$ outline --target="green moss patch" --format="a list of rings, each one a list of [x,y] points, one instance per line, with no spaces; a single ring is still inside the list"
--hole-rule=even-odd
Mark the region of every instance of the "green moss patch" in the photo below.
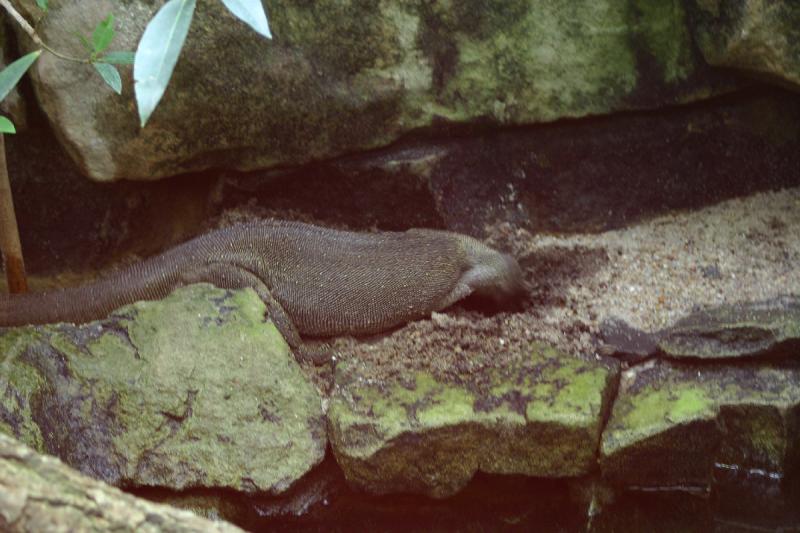
[[[703,98],[722,90],[696,58],[683,2],[679,0],[575,0],[473,0],[425,2],[414,1],[342,0],[297,1],[273,0],[267,9],[274,39],[266,40],[248,29],[221,4],[212,2],[195,14],[182,57],[149,129],[138,129],[131,102],[104,95],[87,101],[81,95],[101,89],[102,80],[86,76],[82,68],[42,69],[34,79],[44,112],[84,173],[97,180],[152,179],[218,167],[246,170],[297,165],[390,144],[419,129],[437,127],[443,120],[465,124],[480,122],[520,125],[634,109],[650,108]],[[80,48],[72,34],[92,32],[90,13],[104,9],[102,2],[89,1],[52,8],[41,31],[43,40]],[[117,3],[118,34],[115,41],[121,48],[133,49],[158,3],[127,0]]]
[[[753,365],[727,366],[692,365],[660,361],[626,371],[623,375],[619,392],[602,438],[601,463],[604,475],[624,484],[655,486],[709,483],[714,464],[718,463],[784,473],[800,460],[795,443],[799,437],[797,419],[800,408],[800,365],[794,364],[773,368]]]
[[[357,362],[340,365],[336,374],[336,388],[328,414],[330,436],[336,458],[350,481],[374,493],[417,492],[439,497],[454,493],[466,484],[476,471],[556,477],[577,476],[588,472],[594,462],[602,422],[616,375],[615,367],[609,363],[573,357],[542,345],[531,345],[529,360],[509,368],[485,370],[479,375],[448,383],[420,370],[411,381],[369,382],[363,378],[364,371]]]
[[[282,492],[321,460],[326,446],[320,398],[314,387],[308,383],[274,324],[264,319],[265,307],[252,290],[226,291],[204,284],[182,288],[158,302],[139,302],[123,308],[105,320],[79,326],[68,324],[8,330],[0,335],[0,384],[7,392],[0,404],[0,428],[42,451],[54,454],[78,469],[111,483],[179,489],[194,487]]]

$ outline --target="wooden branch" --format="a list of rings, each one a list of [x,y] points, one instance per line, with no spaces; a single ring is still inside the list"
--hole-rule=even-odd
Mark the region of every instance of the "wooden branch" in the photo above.
[[[31,25],[27,21],[11,4],[9,0],[0,0],[0,4],[9,14],[22,28],[32,39],[37,45],[41,46],[43,43]]]
[[[27,33],[36,45],[46,50],[59,58],[69,61],[81,63],[88,63],[89,59],[77,58],[61,53],[44,43],[33,27],[11,4],[9,0],[0,0],[0,6],[6,10],[14,21],[18,23],[23,30]]]
[[[22,252],[6,163],[4,136],[0,133],[0,247],[4,260],[9,293],[20,293],[27,292],[27,282]]]

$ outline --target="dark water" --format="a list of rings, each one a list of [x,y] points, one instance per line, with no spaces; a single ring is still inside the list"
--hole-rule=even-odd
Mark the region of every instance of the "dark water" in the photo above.
[[[329,457],[321,467],[313,472],[288,494],[280,497],[261,496],[245,497],[235,494],[181,494],[138,492],[149,498],[196,509],[198,499],[215,502],[216,513],[250,531],[284,531],[327,532],[372,531],[379,532],[412,531],[456,531],[473,532],[496,531],[587,532],[719,532],[800,531],[800,470],[790,477],[754,469],[748,470],[729,465],[715,465],[710,487],[611,487],[595,478],[549,480],[517,476],[477,475],[465,489],[449,499],[437,499],[408,495],[370,496],[348,487],[341,472]]]

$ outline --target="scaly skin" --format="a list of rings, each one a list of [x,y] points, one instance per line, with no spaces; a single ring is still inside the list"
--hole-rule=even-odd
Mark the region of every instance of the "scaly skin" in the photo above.
[[[516,261],[467,236],[437,230],[410,230],[406,232],[360,233],[341,231],[294,222],[267,220],[211,232],[142,262],[113,273],[95,283],[49,292],[15,295],[0,298],[0,327],[59,322],[86,322],[105,317],[116,308],[135,301],[161,299],[177,287],[198,282],[208,282],[222,288],[252,287],[266,303],[271,317],[292,347],[300,346],[299,334],[314,336],[376,333],[438,311],[475,292],[502,302],[517,298],[523,290],[522,274]]]

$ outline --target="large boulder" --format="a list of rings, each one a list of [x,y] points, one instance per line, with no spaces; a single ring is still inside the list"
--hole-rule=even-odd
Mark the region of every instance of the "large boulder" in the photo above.
[[[84,473],[116,485],[163,487],[177,490],[191,487],[283,492],[324,458],[326,441],[320,396],[302,372],[275,326],[264,318],[265,306],[252,290],[226,291],[202,284],[182,288],[159,302],[140,302],[120,309],[105,320],[78,326],[67,324],[9,329],[0,333],[0,389],[6,392],[0,400],[0,431],[10,434],[41,452],[52,454]]]
[[[446,123],[475,122],[516,125],[691,101],[732,85],[715,78],[695,55],[682,1],[609,0],[568,2],[554,0],[502,2],[377,2],[327,0],[312,3],[286,0],[266,2],[274,39],[263,39],[227,12],[221,1],[201,2],[168,90],[146,128],[140,130],[132,96],[130,71],[123,72],[124,96],[112,94],[90,65],[69,63],[45,53],[31,70],[37,97],[66,148],[87,174],[96,180],[150,179],[212,167],[247,169],[294,164],[387,144],[413,130]],[[119,30],[112,48],[134,50],[146,24],[163,3],[139,0],[71,0],[52,4],[38,31],[46,42],[71,56],[84,53],[75,32],[86,34],[108,13],[114,12]],[[14,1],[30,21],[41,17],[34,0]],[[32,48],[29,38],[19,31],[24,50]]]
[[[698,45],[705,59],[711,65],[734,68],[762,77],[777,81],[800,90],[800,4],[793,0],[695,0],[696,20],[693,26]]]

